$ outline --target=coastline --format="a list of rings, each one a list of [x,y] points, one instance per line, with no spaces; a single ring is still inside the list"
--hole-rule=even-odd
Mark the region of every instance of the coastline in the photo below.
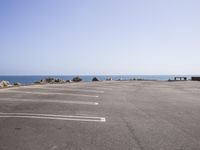
[[[107,79],[106,78],[110,77],[114,80],[120,80],[118,79],[125,80],[129,80],[133,79],[138,80],[153,80],[164,81],[168,81],[169,79],[173,80],[175,76],[186,76],[190,80],[192,75],[80,75],[80,79],[81,77],[84,82],[89,82],[91,81],[93,77],[95,77],[100,78],[98,79],[102,81]],[[0,81],[4,80],[8,81],[12,84],[19,82],[24,85],[28,85],[40,80],[50,77],[53,78],[55,78],[63,80],[71,80],[77,75],[11,75],[3,75],[5,76],[0,75]]]
[[[0,90],[1,89],[20,87],[27,87],[37,85],[50,85],[69,84],[86,83],[99,82],[99,83],[111,81],[116,82],[139,82],[144,81],[149,82],[147,81],[152,82],[152,81],[155,82],[180,82],[180,81],[184,82],[191,81],[190,79],[188,80],[149,80],[141,79],[137,79],[121,80],[123,79],[114,80],[111,78],[109,78],[105,80],[91,81],[93,80],[89,81],[83,81],[81,78],[81,81],[66,80],[66,81],[61,79],[53,78],[53,80],[57,80],[61,82],[46,82],[45,80],[49,79],[47,77],[46,79],[42,79],[39,81],[34,82],[32,83],[26,84],[22,84],[19,82],[13,83],[15,84],[10,84],[9,81],[1,80],[0,81],[0,85],[1,83],[3,81],[4,83],[4,81],[9,83],[4,87],[2,87],[0,86]],[[94,78],[96,78],[95,76]],[[16,84],[18,85],[15,85]]]

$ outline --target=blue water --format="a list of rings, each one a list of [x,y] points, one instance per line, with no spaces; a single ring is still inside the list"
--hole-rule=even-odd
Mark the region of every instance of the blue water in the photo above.
[[[153,80],[166,81],[170,79],[174,79],[175,76],[173,75],[103,75],[99,76],[96,76],[94,77],[98,77],[100,80],[104,80],[108,77],[112,77],[113,80],[117,80],[121,78],[122,79],[124,80],[135,79]],[[70,80],[75,76],[0,76],[0,81],[2,80],[6,80],[10,82],[12,84],[16,82],[19,82],[23,84],[29,84],[33,83],[42,79],[44,79],[48,77],[52,77],[61,79],[66,80]],[[83,80],[84,81],[91,81],[94,76],[84,76],[80,76]],[[188,75],[187,75],[185,75],[189,79],[192,77]],[[180,76],[184,76],[184,75],[180,75]]]

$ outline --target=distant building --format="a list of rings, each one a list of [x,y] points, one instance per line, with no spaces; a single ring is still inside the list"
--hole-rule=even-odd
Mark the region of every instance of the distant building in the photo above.
[[[200,81],[200,75],[199,77],[195,76],[197,77],[191,77],[191,80],[194,81]]]

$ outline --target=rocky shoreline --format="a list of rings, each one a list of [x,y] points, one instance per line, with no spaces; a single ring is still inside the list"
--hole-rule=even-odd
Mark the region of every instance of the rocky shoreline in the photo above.
[[[75,82],[79,82],[83,81],[82,78],[81,78],[78,76],[75,77],[71,80],[64,80],[56,78],[49,77],[44,79],[42,79],[33,83],[34,84],[59,84],[68,83]],[[0,89],[2,88],[6,88],[19,86],[23,85],[22,83],[18,82],[12,84],[11,85],[9,81],[2,80],[1,82],[0,80]],[[96,77],[95,77],[91,80],[94,81],[101,81]]]
[[[76,76],[71,79],[73,80],[65,80],[57,78],[50,77],[43,79],[42,79],[31,84],[31,85],[36,84],[36,85],[39,84],[59,84],[70,83],[74,82],[74,83],[78,82],[82,82],[83,80],[80,76]],[[12,84],[11,85],[9,81],[2,80],[1,82],[0,80],[0,89],[3,88],[8,88],[10,87],[23,86],[21,85],[25,86],[23,84],[19,82],[16,82]],[[97,77],[93,77],[91,81],[94,82],[96,82],[103,81],[101,80]],[[106,81],[111,81],[113,80],[112,77],[109,77],[104,80]],[[144,79],[129,79],[132,80],[140,80],[140,81]],[[120,78],[117,80],[115,81],[124,81]]]

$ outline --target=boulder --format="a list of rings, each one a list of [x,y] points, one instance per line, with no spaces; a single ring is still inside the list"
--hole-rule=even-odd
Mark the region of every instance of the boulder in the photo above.
[[[66,80],[67,83],[71,83],[73,81],[71,80]]]
[[[10,81],[4,81],[4,80],[0,82],[0,88],[2,88],[11,86],[9,82]]]
[[[46,80],[42,79],[42,80],[34,82],[34,84],[46,84],[47,83]]]
[[[59,79],[55,79],[54,82],[56,83],[60,83],[62,81]]]
[[[15,85],[13,86],[19,86],[23,85],[19,82],[17,82],[13,84]]]
[[[78,76],[75,77],[71,80],[74,82],[81,82],[83,80]]]
[[[51,84],[60,83],[64,83],[67,81],[60,79],[58,79],[50,77],[49,78],[43,79],[39,81],[36,81],[35,84],[47,84],[47,83]]]
[[[51,77],[45,79],[46,83],[54,83],[56,79],[55,79]]]
[[[65,83],[65,80],[57,79],[55,79],[54,82],[57,83]]]
[[[33,83],[35,84],[41,84],[41,81],[37,81],[35,82]]]
[[[100,81],[100,79],[96,77],[95,77],[91,80],[94,81]]]
[[[59,84],[60,83],[66,83],[66,81],[64,80],[60,80]]]
[[[109,77],[105,80],[108,81],[112,81],[112,77]]]

